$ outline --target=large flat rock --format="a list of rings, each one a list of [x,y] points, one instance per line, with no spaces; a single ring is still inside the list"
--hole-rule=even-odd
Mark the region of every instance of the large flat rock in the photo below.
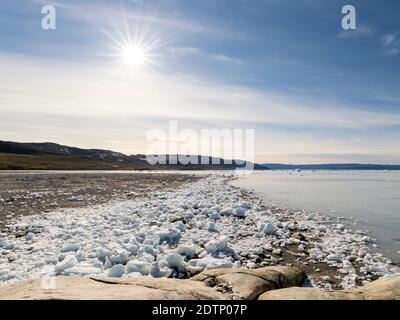
[[[49,286],[43,286],[43,279],[32,279],[14,285],[0,286],[0,299],[74,299],[97,300],[107,299],[130,300],[219,300],[239,298],[244,299],[255,299],[264,292],[293,285],[301,285],[305,278],[304,272],[296,268],[282,267],[266,267],[253,270],[243,269],[218,269],[205,271],[190,279],[183,280],[167,278],[138,277],[132,278],[114,278],[98,279],[86,277],[70,276],[59,276],[55,278],[53,289],[45,289]]]
[[[259,298],[261,300],[400,300],[400,275],[392,276],[381,278],[367,285],[353,289],[340,291],[326,290],[315,288],[303,288],[295,287],[276,290],[263,293]]]
[[[201,282],[187,280],[169,279],[159,279],[147,277],[144,279],[137,278],[119,279],[107,278],[109,279],[95,279],[86,277],[70,276],[60,276],[55,279],[55,289],[43,289],[41,279],[33,279],[14,285],[9,285],[5,287],[0,287],[0,299],[51,299],[108,300],[194,300],[212,299],[215,300],[227,299],[226,296],[212,288],[206,286]]]

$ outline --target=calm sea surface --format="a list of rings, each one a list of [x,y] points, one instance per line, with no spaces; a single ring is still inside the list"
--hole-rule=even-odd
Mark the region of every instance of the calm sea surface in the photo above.
[[[233,184],[242,187],[255,190],[256,194],[264,200],[269,205],[277,206],[294,209],[303,209],[320,212],[335,217],[345,217],[348,224],[353,224],[352,229],[361,229],[370,231],[371,236],[377,239],[378,248],[376,249],[396,263],[400,264],[400,171],[377,171],[266,171],[252,174],[235,180]]]

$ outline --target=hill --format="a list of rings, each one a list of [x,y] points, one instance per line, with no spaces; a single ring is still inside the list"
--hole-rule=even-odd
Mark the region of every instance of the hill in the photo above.
[[[132,155],[126,155],[121,153],[108,150],[96,149],[84,149],[66,146],[48,142],[42,143],[25,143],[5,141],[0,141],[0,170],[173,170],[231,170],[242,166],[231,164],[226,159],[212,158],[211,157],[208,164],[169,164],[173,156],[171,155],[166,155],[167,164],[163,165],[151,165],[146,160],[146,156],[142,154]],[[265,170],[265,167],[255,164],[255,169],[261,170]],[[221,164],[212,164],[212,159],[218,159]],[[201,156],[197,155],[198,163],[200,163]]]

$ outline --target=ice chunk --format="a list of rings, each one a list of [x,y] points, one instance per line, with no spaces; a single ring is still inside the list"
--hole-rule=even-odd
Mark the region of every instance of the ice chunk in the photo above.
[[[243,208],[244,209],[250,209],[251,207],[250,203],[245,201],[239,203],[239,207]]]
[[[220,215],[224,216],[228,216],[232,215],[233,209],[231,208],[225,208],[220,211]]]
[[[26,240],[29,241],[33,240],[34,236],[34,233],[30,232],[26,235]]]
[[[110,249],[106,248],[101,248],[97,251],[96,255],[98,258],[103,259],[106,257],[108,257],[112,255],[112,253]]]
[[[155,262],[151,265],[150,270],[150,275],[157,278],[164,277],[168,277],[171,275],[172,271],[172,270],[166,267],[162,267],[159,262]]]
[[[65,252],[76,251],[80,249],[81,247],[82,246],[78,243],[72,243],[65,245],[61,250],[61,252]]]
[[[217,227],[216,229],[216,224],[213,222],[212,222],[208,224],[207,229],[209,232],[218,232]]]
[[[112,264],[108,257],[106,255],[104,265],[105,270],[106,269],[110,269],[112,266]]]
[[[219,220],[221,219],[220,214],[216,211],[212,211],[210,215],[210,219],[215,220]]]
[[[227,258],[216,258],[209,256],[207,256],[201,259],[195,259],[189,260],[187,268],[187,272],[188,271],[193,274],[200,272],[207,269],[226,268],[230,268],[234,267],[232,261]]]
[[[232,216],[241,217],[245,217],[245,209],[241,208],[243,207],[239,207],[234,209],[232,214],[234,215]]]
[[[327,256],[327,260],[340,262],[341,260],[341,259],[338,255],[334,254],[331,254]]]
[[[82,264],[78,264],[73,267],[66,269],[64,272],[65,275],[79,275],[83,276],[94,275],[101,273],[102,271],[101,269],[89,264],[83,263]]]
[[[142,254],[138,256],[138,258],[141,262],[142,261],[146,262],[151,263],[155,260],[155,257],[150,254],[149,254],[145,252],[142,253]]]
[[[270,223],[267,223],[263,228],[263,230],[262,230],[264,234],[268,235],[272,235],[274,234],[276,230],[275,226]]]
[[[108,275],[110,277],[121,277],[124,273],[124,266],[122,264],[118,264],[116,265],[115,265],[109,270]]]
[[[132,254],[135,255],[137,254],[138,246],[134,244],[126,244],[128,245],[124,245],[124,248]]]
[[[186,270],[186,266],[185,261],[184,261],[182,256],[176,253],[168,253],[164,258],[170,268],[176,269],[180,272],[185,272]]]
[[[126,266],[126,272],[128,273],[132,273],[137,272],[143,275],[149,275],[151,263],[137,260],[132,260],[128,262]]]
[[[171,227],[167,228],[169,229],[162,229],[159,234],[160,242],[161,244],[164,240],[165,241],[170,244],[174,244],[178,243],[181,237],[181,230],[177,229],[179,228]]]
[[[212,240],[210,241],[205,244],[205,248],[209,254],[213,256],[217,256],[221,253],[231,256],[237,256],[233,249],[228,246],[228,241],[226,237],[223,237],[218,239]]]
[[[280,248],[276,248],[278,249],[275,249],[271,252],[276,255],[281,255],[282,251]]]
[[[264,249],[267,251],[272,251],[273,249],[272,245],[269,243],[268,243],[264,245]]]
[[[194,247],[184,246],[179,246],[176,251],[178,254],[186,256],[189,259],[193,258],[195,255],[195,249]]]
[[[67,255],[62,261],[56,264],[55,268],[55,272],[61,272],[65,270],[66,269],[71,268],[77,264],[78,262],[75,256],[73,255]]]
[[[377,273],[379,275],[387,274],[390,273],[386,267],[382,265],[378,264],[374,264],[376,265],[372,265],[368,268],[370,272]]]
[[[143,245],[138,249],[137,254],[140,255],[143,253],[145,253],[149,254],[153,256],[156,256],[156,253],[153,246],[149,245]]]
[[[109,258],[110,261],[117,264],[126,264],[129,259],[129,254],[127,251],[123,250],[119,250],[116,254],[111,255]]]
[[[73,201],[83,201],[84,199],[85,198],[81,195],[77,195],[79,196],[72,196],[68,198],[68,200]]]

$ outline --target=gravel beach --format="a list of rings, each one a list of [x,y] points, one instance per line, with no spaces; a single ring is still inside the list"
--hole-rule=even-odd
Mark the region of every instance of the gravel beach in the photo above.
[[[71,171],[59,172],[37,172],[0,172],[0,229],[11,218],[54,211],[60,208],[82,207],[101,204],[113,200],[124,200],[139,196],[144,196],[149,192],[156,190],[168,188],[174,188],[184,182],[195,181],[198,177],[188,174],[175,174],[136,172],[111,172],[97,171],[75,172]]]

